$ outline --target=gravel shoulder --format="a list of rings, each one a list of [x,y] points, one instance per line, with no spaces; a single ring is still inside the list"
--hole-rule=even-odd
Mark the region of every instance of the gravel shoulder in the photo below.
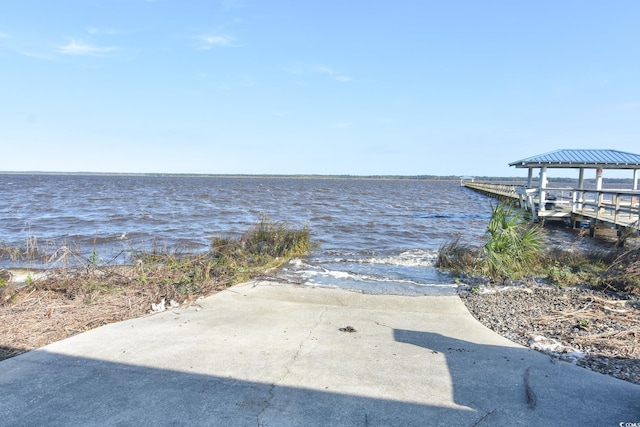
[[[543,352],[551,356],[553,361],[563,361],[576,364],[585,368],[640,385],[640,296],[614,294],[580,288],[560,288],[544,285],[515,285],[501,287],[497,286],[461,287],[458,293],[468,309],[475,318],[491,330],[517,343]]]

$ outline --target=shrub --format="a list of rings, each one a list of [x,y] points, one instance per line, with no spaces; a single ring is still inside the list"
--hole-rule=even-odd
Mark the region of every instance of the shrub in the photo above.
[[[568,286],[585,284],[591,286],[595,286],[599,280],[600,277],[607,267],[615,258],[611,251],[596,250],[586,251],[568,251],[557,248],[555,248],[544,256],[544,271],[550,283],[560,286]]]
[[[503,282],[509,279],[516,279],[531,271],[533,267],[539,263],[542,253],[543,232],[539,226],[528,223],[524,217],[523,211],[503,202],[493,208],[487,231],[489,238],[482,249],[484,260],[488,275],[494,280],[499,279]]]
[[[454,276],[459,276],[467,274],[471,274],[479,268],[480,263],[478,250],[469,246],[461,242],[460,235],[442,244],[439,249],[436,264],[437,267],[451,271]]]
[[[621,291],[640,294],[640,248],[626,251],[619,255],[603,273],[598,281],[595,286],[616,291]]]

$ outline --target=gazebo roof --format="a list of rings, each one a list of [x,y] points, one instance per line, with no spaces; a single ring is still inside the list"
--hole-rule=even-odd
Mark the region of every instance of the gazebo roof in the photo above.
[[[613,169],[640,169],[640,155],[614,150],[582,149],[561,149],[510,163],[509,166],[514,166],[517,168],[533,168],[537,167],[558,168],[590,168]]]

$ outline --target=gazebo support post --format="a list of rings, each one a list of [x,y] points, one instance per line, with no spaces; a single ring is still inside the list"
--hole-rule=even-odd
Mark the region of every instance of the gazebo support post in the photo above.
[[[580,189],[584,189],[584,174],[585,168],[581,167],[579,170],[579,174],[578,187]]]
[[[603,199],[603,194],[599,192],[602,190],[603,178],[603,169],[599,167],[596,171],[596,191],[598,192],[597,209],[601,210],[602,203]]]
[[[538,209],[541,213],[545,211],[546,195],[547,171],[547,166],[542,166],[540,170],[539,194],[539,204]]]

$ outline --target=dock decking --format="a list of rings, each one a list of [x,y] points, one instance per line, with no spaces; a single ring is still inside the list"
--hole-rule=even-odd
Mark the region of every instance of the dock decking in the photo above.
[[[467,181],[463,181],[462,185],[491,197],[509,200],[532,214],[533,219],[543,223],[547,220],[570,220],[574,227],[588,221],[591,229],[602,225],[619,229],[631,229],[640,235],[640,191],[624,190],[598,190],[567,188],[545,188],[543,196],[544,203],[540,206],[540,189],[508,184],[486,183]]]

